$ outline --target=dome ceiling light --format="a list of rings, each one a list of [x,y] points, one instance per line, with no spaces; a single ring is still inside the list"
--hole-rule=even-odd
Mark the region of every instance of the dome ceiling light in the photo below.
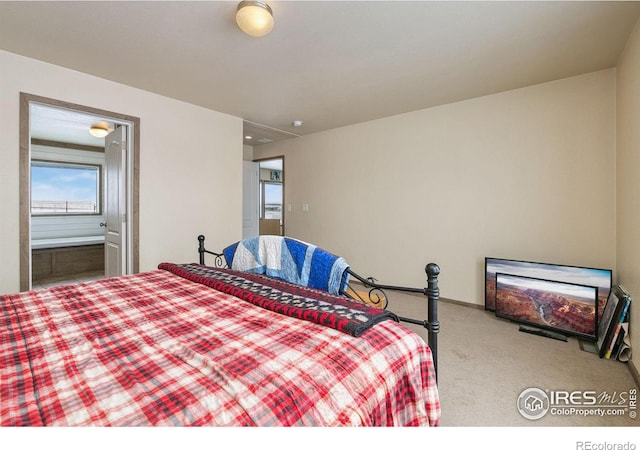
[[[105,137],[110,131],[108,125],[104,123],[98,123],[93,125],[92,125],[89,130],[90,134],[91,134],[96,137],[101,138]]]
[[[261,37],[266,35],[272,31],[274,24],[274,20],[272,11],[268,4],[262,1],[257,0],[253,1],[245,0],[238,4],[236,15],[236,23],[241,30],[248,35],[254,37]]]

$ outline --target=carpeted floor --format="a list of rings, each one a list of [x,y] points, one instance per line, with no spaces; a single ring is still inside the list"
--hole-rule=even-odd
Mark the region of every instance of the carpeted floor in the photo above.
[[[640,426],[640,418],[632,419],[628,401],[629,391],[638,389],[626,364],[613,360],[600,359],[598,355],[581,350],[578,339],[571,338],[566,342],[520,332],[517,324],[498,318],[492,313],[478,308],[442,301],[439,304],[439,318],[441,326],[439,337],[439,391],[442,410],[441,426],[497,427],[502,426],[529,427],[533,426],[572,427],[578,426],[601,427]],[[585,414],[594,408],[579,408],[565,415],[548,413],[537,421],[522,417],[517,408],[518,397],[527,388],[538,388],[547,393],[562,391],[595,391],[596,395],[610,395],[609,404],[623,402],[623,408],[604,407],[604,416]],[[418,296],[394,293],[388,308],[400,315],[426,317],[426,302]],[[407,327],[414,329],[426,339],[426,330],[408,323]],[[624,415],[609,415],[614,410],[623,410]]]

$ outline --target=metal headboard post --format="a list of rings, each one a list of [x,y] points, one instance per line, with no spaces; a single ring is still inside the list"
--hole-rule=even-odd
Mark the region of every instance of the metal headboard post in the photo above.
[[[199,244],[198,248],[199,256],[199,264],[204,265],[205,261],[205,251],[204,242],[205,238],[204,235],[199,235],[198,238]]]
[[[437,380],[438,369],[437,350],[437,339],[440,328],[440,324],[438,318],[438,303],[439,297],[438,276],[440,272],[440,269],[438,265],[434,263],[430,263],[425,268],[427,275],[427,287],[424,292],[428,299],[428,314],[427,318],[428,324],[424,325],[428,330],[428,341],[433,354],[433,361]]]

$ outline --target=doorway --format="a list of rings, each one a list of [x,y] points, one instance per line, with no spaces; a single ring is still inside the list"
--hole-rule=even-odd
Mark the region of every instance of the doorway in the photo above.
[[[285,236],[285,230],[284,198],[285,186],[284,156],[269,159],[257,160],[259,171],[259,190],[258,194],[259,214],[259,235],[276,235]]]
[[[126,237],[119,274],[136,273],[139,269],[138,254],[139,118],[29,94],[20,93],[20,291],[41,287],[33,283],[34,276],[46,277],[48,271],[62,280],[68,275],[68,282],[82,281],[73,276],[74,272],[91,272],[95,278],[105,277],[104,231],[107,193],[105,186],[106,171],[104,160],[104,136],[97,140],[89,135],[89,124],[94,124],[106,129],[124,129],[128,138],[123,154],[122,175],[119,190],[124,193],[122,209],[119,214]],[[84,179],[82,196],[78,197],[79,185],[73,185],[63,194],[49,185],[42,196],[43,181],[57,176],[57,180]]]

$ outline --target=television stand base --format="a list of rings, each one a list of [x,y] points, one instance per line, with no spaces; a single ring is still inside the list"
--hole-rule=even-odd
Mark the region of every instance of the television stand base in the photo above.
[[[597,354],[599,353],[595,342],[587,341],[578,338],[580,349],[587,352]]]
[[[534,328],[524,327],[526,326],[520,326],[519,331],[527,333],[545,337],[554,339],[566,342],[568,342],[567,337],[559,333],[556,333],[551,331]]]

